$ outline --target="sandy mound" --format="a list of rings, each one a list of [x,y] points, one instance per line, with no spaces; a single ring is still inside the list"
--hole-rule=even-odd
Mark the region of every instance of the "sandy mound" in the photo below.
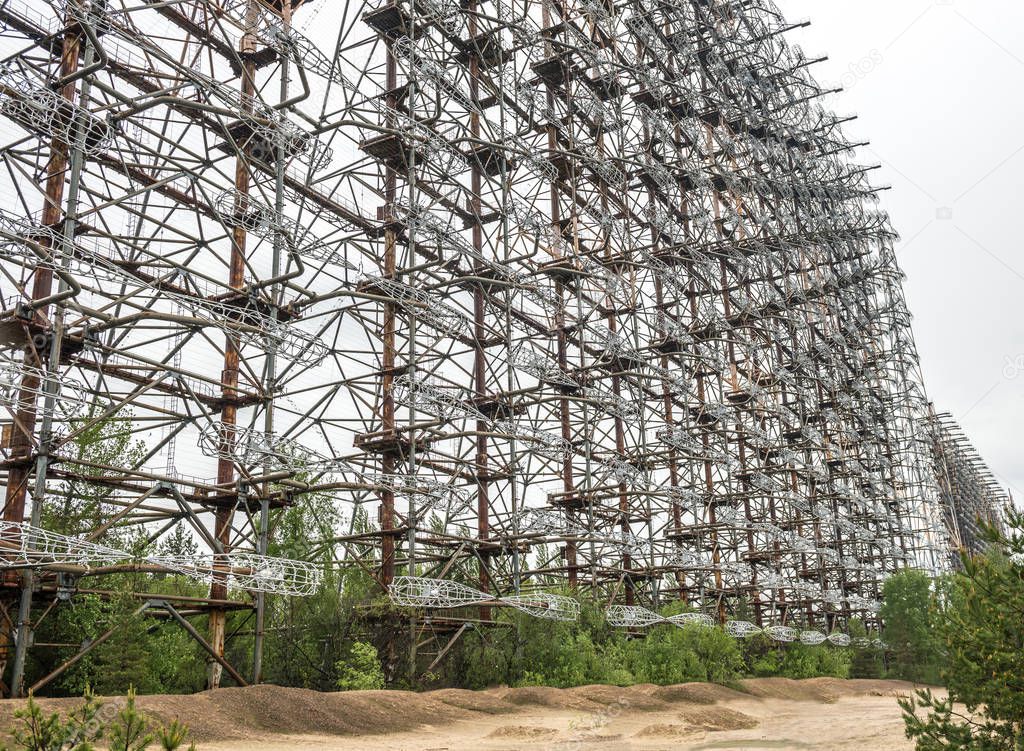
[[[520,710],[518,706],[501,698],[491,691],[474,691],[462,689],[443,689],[430,692],[428,696],[450,706],[474,712],[494,715],[514,713]]]
[[[743,693],[720,685],[701,683],[690,683],[671,686],[655,687],[652,696],[664,702],[686,702],[705,705],[750,697]]]
[[[156,695],[138,697],[137,707],[151,717],[165,723],[176,719],[186,725],[196,741],[261,739],[269,734],[296,734],[313,733],[332,735],[378,734],[406,730],[432,723],[448,723],[475,716],[474,711],[455,706],[431,695],[397,691],[372,691],[325,693],[302,689],[263,685],[243,688],[225,688],[189,696]],[[40,699],[39,703],[45,712],[65,713],[81,704],[79,699]],[[0,727],[10,728],[15,710],[24,703],[20,701],[0,701]],[[103,704],[115,700],[104,697]]]
[[[639,738],[688,738],[700,733],[700,731],[692,726],[671,724],[654,724],[643,728],[634,735]]]
[[[321,693],[309,690],[271,686],[220,689],[189,696],[143,696],[138,699],[140,710],[165,723],[176,719],[187,725],[198,743],[221,741],[245,743],[277,736],[377,736],[429,727],[436,729],[463,723],[475,728],[479,738],[491,731],[522,740],[524,748],[532,738],[543,740],[555,731],[518,724],[514,715],[559,714],[569,728],[582,717],[594,717],[610,722],[651,713],[648,724],[638,723],[655,743],[659,734],[693,733],[752,728],[759,724],[753,717],[722,705],[730,702],[793,701],[826,703],[849,696],[849,701],[864,701],[856,697],[890,697],[913,690],[912,684],[884,681],[754,679],[741,682],[742,692],[715,685],[693,684],[665,687],[642,685],[625,688],[610,686],[588,686],[566,690],[540,687],[498,688],[478,692],[452,689],[421,693],[386,691]],[[80,705],[81,699],[40,699],[43,711],[65,714]],[[0,732],[12,727],[14,711],[25,704],[22,700],[0,701]],[[616,736],[588,732],[587,741],[611,740]],[[495,715],[510,716],[506,726]]]
[[[721,707],[700,707],[681,711],[680,717],[693,727],[709,731],[719,731],[749,729],[757,726],[759,722],[752,717],[741,712]]]
[[[756,697],[763,698],[785,699],[791,701],[811,701],[823,703],[833,703],[839,696],[829,683],[830,679],[797,680],[782,678],[754,678],[740,681],[743,690]]]
[[[652,695],[654,686],[634,686],[625,688],[605,685],[589,685],[565,690],[571,695],[603,706],[608,709],[619,707],[623,710],[660,710],[665,708],[665,702]]]
[[[583,711],[593,711],[599,706],[584,697],[569,690],[546,687],[523,687],[517,688],[497,689],[498,697],[511,704],[521,706],[536,706],[551,709],[575,709]]]

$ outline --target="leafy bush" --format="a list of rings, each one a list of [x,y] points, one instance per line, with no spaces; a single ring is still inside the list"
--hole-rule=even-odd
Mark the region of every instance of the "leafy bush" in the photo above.
[[[989,554],[973,558],[962,556],[964,570],[952,578],[947,609],[941,612],[937,627],[947,662],[945,673],[950,698],[944,701],[926,689],[900,701],[908,736],[916,741],[918,751],[952,750],[957,751],[1020,751],[1024,746],[1024,515],[1010,510],[1008,519],[1012,534],[1008,536],[993,528],[986,529],[985,538],[991,545]],[[967,715],[957,712],[956,703],[966,705]]]
[[[660,626],[650,630],[644,638],[629,642],[629,668],[637,681],[665,685],[697,681],[725,683],[740,677],[743,665],[741,654],[736,641],[720,630],[691,625],[684,628],[672,626]]]
[[[728,682],[741,676],[743,664],[737,642],[718,629],[666,626],[649,629],[643,638],[629,639],[624,632],[610,628],[602,617],[600,605],[585,600],[579,623],[563,623],[540,620],[518,613],[503,613],[499,615],[508,627],[467,635],[462,651],[460,676],[464,687],[477,688],[500,684],[519,686],[538,685],[565,687],[593,684],[628,685],[638,682],[668,684],[692,681]],[[666,614],[681,610],[676,606],[667,609]]]
[[[743,653],[747,673],[757,677],[783,677],[797,679],[820,677],[849,678],[855,653],[853,649],[838,648],[825,644],[812,646],[796,642],[782,645],[771,640],[767,636],[760,635],[744,640]]]
[[[605,649],[610,641],[617,637],[597,616],[597,605],[584,601],[579,622],[567,623],[534,618],[517,611],[505,611],[495,614],[504,627],[486,630],[475,630],[464,637],[458,681],[463,687],[476,688],[497,685],[544,685],[563,687],[608,682],[609,669],[617,671],[615,678],[620,681],[625,678],[620,665],[609,665],[607,659],[619,653]]]
[[[337,683],[339,690],[363,690],[382,689],[384,685],[384,676],[377,650],[371,643],[357,641],[350,646],[348,656],[336,664],[339,677]]]
[[[755,653],[750,662],[750,672],[757,677],[782,677],[794,679],[804,679],[818,677],[849,678],[851,669],[852,650],[839,649],[826,645],[811,646],[795,642],[784,646],[774,645],[759,649],[753,648]]]

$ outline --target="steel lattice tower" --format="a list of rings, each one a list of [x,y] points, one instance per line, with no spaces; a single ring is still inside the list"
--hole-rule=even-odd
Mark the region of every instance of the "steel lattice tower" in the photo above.
[[[4,58],[0,68],[3,312],[0,381],[8,416],[4,445],[7,646],[17,692],[36,603],[47,607],[110,570],[180,571],[210,583],[201,603],[139,597],[140,612],[162,611],[186,626],[211,654],[209,684],[243,676],[223,659],[227,611],[252,608],[257,622],[253,675],[259,680],[264,594],[308,592],[314,575],[302,562],[266,558],[274,512],[308,493],[329,494],[345,513],[349,528],[329,532],[339,565],[364,565],[386,587],[397,574],[471,578],[481,591],[507,597],[563,586],[594,591],[609,603],[652,606],[680,598],[722,622],[743,606],[757,623],[841,628],[854,615],[872,621],[883,577],[909,564],[937,573],[950,565],[929,417],[889,224],[867,175],[809,70],[815,61],[784,39],[792,27],[770,0],[586,0],[400,0],[396,2],[1,0]],[[46,506],[76,482],[102,489],[103,513],[94,526],[45,536]],[[120,530],[140,531],[150,549],[185,524],[203,547],[195,561],[124,555],[102,545]],[[144,448],[130,461],[93,462],[74,450],[84,431],[113,424]],[[490,621],[494,602],[412,626],[445,642],[470,617]],[[205,637],[187,619],[205,617]]]

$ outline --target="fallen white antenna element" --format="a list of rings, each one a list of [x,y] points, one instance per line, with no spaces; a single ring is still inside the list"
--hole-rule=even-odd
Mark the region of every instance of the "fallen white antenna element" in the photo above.
[[[725,631],[731,636],[738,638],[749,638],[763,633],[762,628],[753,623],[746,621],[730,620],[725,623]]]
[[[447,580],[421,577],[399,576],[388,587],[389,597],[394,604],[405,607],[449,609],[478,604],[507,605],[535,617],[563,621],[576,621],[580,612],[580,604],[573,598],[547,593],[533,593],[499,597],[473,588],[464,584]]]
[[[781,625],[773,625],[764,629],[764,634],[774,641],[786,643],[796,641],[799,637],[799,632],[795,629]]]
[[[842,647],[850,646],[851,642],[851,638],[849,635],[839,632],[833,632],[828,637],[828,641],[835,646]]]
[[[638,606],[632,606],[612,605],[606,609],[605,614],[606,621],[614,627],[631,628],[644,628],[654,625],[665,623],[683,627],[690,625],[697,625],[710,628],[714,626],[713,618],[702,613],[692,612],[682,613],[666,617],[648,609]]]
[[[667,617],[666,621],[678,626],[696,625],[708,628],[713,628],[716,622],[709,616],[703,613],[690,612],[686,612]]]
[[[665,621],[661,615],[640,606],[632,606],[614,605],[607,608],[605,612],[606,621],[613,627],[626,628],[643,628]]]
[[[800,643],[811,646],[823,644],[828,638],[825,634],[817,631],[810,630],[801,632],[799,636]]]

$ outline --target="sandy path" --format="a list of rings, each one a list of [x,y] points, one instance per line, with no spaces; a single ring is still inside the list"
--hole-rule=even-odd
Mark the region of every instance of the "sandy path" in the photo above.
[[[201,744],[203,751],[454,751],[517,751],[521,749],[560,751],[591,749],[598,751],[678,751],[682,749],[852,749],[878,751],[912,750],[913,746],[903,735],[903,725],[894,695],[908,691],[907,685],[873,683],[853,691],[838,690],[831,695],[806,696],[796,700],[778,697],[788,688],[771,682],[752,683],[757,697],[718,688],[712,703],[677,700],[655,689],[645,694],[634,689],[596,689],[599,703],[576,707],[548,708],[529,704],[512,713],[491,714],[479,713],[468,719],[447,718],[437,723],[381,735],[338,736],[297,734]],[[585,689],[575,689],[572,695],[586,698]]]

